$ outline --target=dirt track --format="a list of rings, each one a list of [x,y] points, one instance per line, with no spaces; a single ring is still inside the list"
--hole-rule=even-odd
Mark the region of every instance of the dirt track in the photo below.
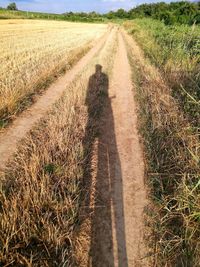
[[[137,120],[136,107],[133,95],[133,87],[131,77],[131,71],[128,59],[126,45],[120,32],[118,32],[118,47],[113,70],[113,74],[110,80],[110,84],[108,88],[109,100],[105,107],[101,124],[101,135],[98,146],[98,161],[95,191],[96,191],[94,211],[92,221],[91,246],[91,251],[89,259],[89,266],[96,267],[129,267],[149,266],[143,260],[146,255],[145,247],[143,238],[144,230],[144,226],[143,211],[147,203],[146,192],[144,182],[144,162],[137,129]],[[37,121],[44,116],[47,111],[56,100],[60,98],[66,87],[89,61],[99,51],[106,39],[105,36],[85,57],[81,59],[75,67],[50,87],[31,108],[23,113],[5,132],[0,135],[0,169],[4,168],[7,161],[15,151],[19,142],[30,130]]]
[[[92,217],[92,230],[89,266],[98,267],[112,267],[116,266],[123,267],[129,267],[149,266],[145,259],[146,251],[144,243],[144,223],[143,212],[144,208],[147,204],[146,192],[144,182],[144,169],[143,156],[139,140],[137,128],[137,122],[136,107],[133,96],[133,88],[131,78],[131,71],[127,55],[126,46],[121,34],[118,32],[118,47],[113,69],[113,73],[108,90],[109,98],[105,106],[100,125],[100,136],[98,141],[97,156],[98,160],[97,167],[97,173],[95,179],[95,192],[94,209]]]
[[[112,80],[110,95],[116,95],[116,98],[112,101],[113,117],[114,117],[116,141],[118,149],[119,158],[121,163],[121,175],[117,172],[116,181],[115,179],[116,184],[113,191],[113,197],[116,211],[115,218],[113,221],[116,226],[115,229],[114,249],[115,255],[115,264],[118,258],[118,266],[144,266],[141,260],[144,256],[143,229],[143,210],[147,202],[144,184],[144,169],[143,156],[139,140],[137,128],[137,120],[136,107],[133,96],[130,65],[128,61],[126,47],[121,35],[119,35],[119,47],[114,67],[113,82]],[[118,196],[119,188],[118,183],[121,183],[122,189],[122,202],[124,202],[124,213],[122,210],[122,205]],[[124,235],[125,241],[123,246],[122,237],[121,220],[123,219],[124,215]],[[117,241],[117,230],[119,236]],[[126,256],[127,258],[127,265],[126,262]]]
[[[95,46],[68,72],[49,87],[43,95],[39,97],[38,101],[27,110],[22,113],[13,123],[13,124],[2,133],[0,133],[0,170],[4,169],[7,162],[15,151],[16,151],[18,143],[22,140],[31,129],[45,114],[51,107],[61,96],[66,89],[66,86],[70,84],[80,72],[101,48],[105,41],[108,34],[99,39],[98,43],[95,42]]]

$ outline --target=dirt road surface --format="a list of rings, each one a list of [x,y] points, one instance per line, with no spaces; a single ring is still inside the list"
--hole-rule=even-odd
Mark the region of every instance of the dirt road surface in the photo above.
[[[95,191],[94,209],[92,217],[92,224],[91,249],[90,253],[89,266],[96,267],[141,267],[148,266],[146,258],[146,251],[144,239],[144,221],[143,214],[144,208],[147,204],[147,199],[144,181],[144,168],[143,155],[138,136],[136,106],[133,95],[133,87],[131,79],[131,71],[127,55],[127,50],[122,35],[118,32],[118,48],[114,64],[113,75],[108,89],[109,99],[105,106],[101,121],[100,130],[100,136],[98,142],[98,156],[97,171],[94,191]]]

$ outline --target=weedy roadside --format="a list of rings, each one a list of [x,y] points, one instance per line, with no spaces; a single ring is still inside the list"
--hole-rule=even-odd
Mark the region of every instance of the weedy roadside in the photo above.
[[[136,20],[124,23],[125,27],[143,49],[146,56],[150,58],[151,62],[157,66],[162,74],[162,75],[169,87],[173,89],[171,93],[179,102],[180,106],[184,113],[186,113],[189,120],[196,127],[200,127],[200,48],[200,27],[197,25],[190,26],[186,25],[180,25],[166,26],[163,22],[151,19],[136,19]]]
[[[178,101],[174,98],[171,90],[155,67],[151,65],[148,59],[144,57],[144,53],[130,36],[125,36],[129,52],[129,56],[133,71],[133,83],[136,89],[136,98],[138,102],[139,127],[142,136],[146,154],[146,168],[147,182],[150,186],[151,190],[150,195],[153,208],[149,217],[150,223],[152,227],[152,238],[150,241],[151,245],[154,250],[154,266],[161,266],[163,263],[166,266],[199,266],[200,252],[200,226],[199,222],[200,210],[200,190],[199,192],[200,167],[199,162],[200,158],[199,135],[197,130],[192,126],[180,107]]]

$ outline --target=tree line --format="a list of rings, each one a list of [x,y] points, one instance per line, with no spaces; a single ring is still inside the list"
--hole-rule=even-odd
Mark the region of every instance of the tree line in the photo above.
[[[116,11],[111,11],[105,14],[101,14],[96,12],[84,13],[86,12],[67,12],[60,15],[56,14],[50,14],[31,12],[31,16],[38,18],[38,16],[42,18],[46,18],[47,14],[49,19],[56,19],[76,21],[96,22],[101,21],[107,20],[126,19],[131,19],[147,17],[163,21],[166,25],[181,24],[200,24],[200,2],[194,2],[183,1],[179,2],[175,2],[167,3],[163,2],[147,4],[142,4],[127,11],[123,9],[119,9]],[[18,11],[16,3],[10,3],[7,8],[9,10]]]
[[[126,11],[122,9],[117,10],[116,12],[112,12],[112,11],[107,14],[106,13],[107,18],[123,18],[130,19],[148,17],[164,21],[165,24],[169,25],[177,23],[180,24],[200,24],[200,2],[194,2],[183,1],[179,2],[175,2],[167,3],[163,2],[147,4],[143,4],[136,7],[128,11]]]
[[[182,1],[180,2],[175,2],[167,3],[163,2],[148,4],[143,4],[136,7],[128,11],[123,9],[119,9],[116,11],[111,11],[107,13],[102,15],[98,13],[94,12],[88,13],[76,13],[70,12],[63,14],[68,18],[70,17],[75,19],[76,17],[92,19],[96,19],[97,20],[101,18],[105,18],[110,20],[119,19],[131,19],[147,17],[163,21],[166,25],[179,24],[200,24],[200,2],[192,2]]]

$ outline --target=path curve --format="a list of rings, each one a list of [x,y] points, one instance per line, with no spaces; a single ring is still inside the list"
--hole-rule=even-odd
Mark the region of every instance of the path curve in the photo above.
[[[63,76],[61,77],[55,82],[39,97],[37,102],[32,105],[31,107],[26,110],[6,129],[0,135],[0,171],[3,171],[8,161],[15,152],[17,148],[18,143],[22,140],[31,129],[45,114],[51,107],[62,95],[66,88],[75,78],[80,72],[99,51],[102,47],[106,41],[110,31],[109,29],[108,32],[102,37],[98,39],[98,41],[94,42],[93,46],[87,54],[70,70]]]

